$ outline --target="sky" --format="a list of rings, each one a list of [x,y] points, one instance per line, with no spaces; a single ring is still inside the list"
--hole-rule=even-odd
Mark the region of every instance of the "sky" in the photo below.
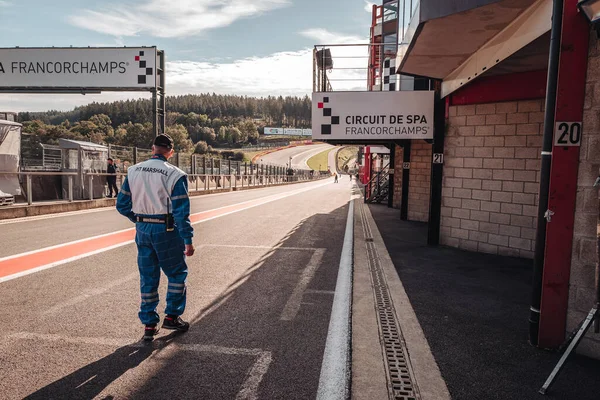
[[[368,43],[372,3],[365,0],[123,0],[119,1],[75,0],[0,0],[0,48],[15,47],[155,46],[165,51],[167,59],[167,95],[202,93],[232,94],[253,96],[306,95],[312,91],[312,49],[315,44]],[[122,93],[106,92],[99,95],[48,94],[44,95],[0,94],[0,111],[28,111],[65,110],[95,101],[99,102],[138,97],[149,97],[143,93]],[[335,49],[335,55],[366,55],[365,47]],[[346,77],[361,78],[364,72],[350,71]],[[351,67],[362,66],[367,60],[357,59]],[[358,83],[339,81],[337,85],[355,85]]]

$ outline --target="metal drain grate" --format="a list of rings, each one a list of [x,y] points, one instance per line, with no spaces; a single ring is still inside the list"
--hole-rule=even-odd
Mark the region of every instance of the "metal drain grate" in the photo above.
[[[386,280],[372,236],[372,232],[365,213],[363,204],[361,207],[361,216],[367,251],[369,267],[371,274],[375,299],[382,350],[385,355],[387,376],[389,385],[390,398],[396,400],[415,400],[419,398],[418,392],[413,383],[415,379],[409,362],[406,356],[407,352],[402,334],[396,316]]]

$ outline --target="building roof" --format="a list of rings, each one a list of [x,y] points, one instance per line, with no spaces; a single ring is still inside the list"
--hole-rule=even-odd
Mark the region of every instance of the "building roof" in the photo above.
[[[0,125],[2,125],[17,126],[22,127],[22,124],[15,122],[0,119]]]
[[[68,149],[80,149],[92,151],[108,151],[108,148],[105,146],[90,142],[86,142],[68,139],[59,139],[59,144],[61,148]]]

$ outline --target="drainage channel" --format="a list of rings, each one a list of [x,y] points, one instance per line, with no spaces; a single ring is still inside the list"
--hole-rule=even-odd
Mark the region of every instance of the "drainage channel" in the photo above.
[[[369,269],[371,274],[378,321],[380,340],[385,358],[385,366],[387,374],[388,388],[390,399],[399,400],[415,400],[420,399],[415,382],[414,374],[407,356],[408,353],[396,315],[383,269],[374,242],[371,228],[365,212],[365,206],[360,202],[356,202],[360,204],[360,211],[368,258]]]

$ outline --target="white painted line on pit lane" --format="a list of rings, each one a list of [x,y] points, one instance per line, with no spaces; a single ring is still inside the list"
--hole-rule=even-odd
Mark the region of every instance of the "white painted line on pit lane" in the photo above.
[[[93,213],[104,212],[108,211],[115,210],[115,207],[102,207],[100,208],[68,212],[35,216],[17,218],[6,220],[0,220],[0,225],[5,225],[26,222],[30,222],[61,217],[67,217],[72,216],[83,215]]]
[[[102,207],[93,209],[65,212],[52,214],[33,216],[16,218],[4,220],[0,220],[0,225],[4,225],[28,222],[65,217],[83,215],[92,213],[107,212],[112,212],[116,211],[115,206],[110,206],[108,207]],[[220,193],[207,194],[199,196],[190,196],[190,201],[199,200],[212,197],[236,194],[241,192],[226,192]],[[190,190],[190,193],[198,193],[194,190]],[[271,187],[265,187],[261,189],[267,189]],[[311,183],[310,180],[304,183]],[[202,193],[202,190],[197,191]]]
[[[323,290],[314,290],[308,289],[304,292],[307,294],[317,294],[334,295],[335,293],[335,291]]]
[[[265,351],[258,357],[258,359],[247,374],[247,377],[236,397],[236,400],[258,400],[258,388],[263,378],[266,374],[272,361],[272,353]]]
[[[84,294],[73,298],[65,302],[60,303],[43,312],[42,315],[55,314],[63,310],[64,308],[76,305],[85,301],[92,297],[104,294],[121,285],[135,279],[140,276],[137,272],[128,275],[116,281],[114,281],[102,287],[97,289],[89,290]]]
[[[157,346],[158,352],[152,355],[142,362],[145,363],[154,358],[158,357],[163,349],[172,352],[178,350],[200,353],[232,355],[247,356],[257,357],[257,359],[247,373],[244,381],[236,397],[236,400],[257,400],[259,385],[266,374],[273,360],[272,352],[259,349],[233,348],[213,345],[183,344],[173,342],[163,343],[159,338],[150,345]],[[96,345],[116,347],[146,348],[149,344],[138,342],[133,343],[128,339],[96,337],[70,337],[52,334],[44,334],[25,332],[19,332],[8,336],[9,339],[13,339],[40,341],[41,340],[55,342],[65,342],[71,344],[77,344]]]
[[[108,251],[122,247],[126,245],[134,243],[134,241],[129,241],[115,245],[98,250],[90,252],[63,260],[28,270],[17,273],[0,278],[0,283],[12,280],[38,272],[78,260]]]
[[[349,399],[351,371],[351,357],[350,353],[351,333],[351,312],[352,290],[354,231],[354,201],[350,201],[344,239],[330,321],[321,370],[317,395],[317,400],[344,400]]]
[[[319,248],[298,247],[270,246],[263,246],[257,245],[259,246],[247,245],[238,245],[216,244],[203,244],[199,246],[200,248],[204,247],[227,248],[238,248],[249,249],[272,250],[278,250],[301,251],[311,251],[322,250]]]
[[[205,219],[191,224],[194,225],[212,220],[260,206],[289,197],[326,186],[329,183],[325,183],[294,191],[281,195],[273,195],[262,198],[247,201],[200,212],[195,214],[207,213],[262,200],[263,199],[270,199],[260,203]],[[3,277],[0,277],[0,283],[15,279],[81,259],[125,246],[134,243],[134,239],[111,246],[45,265]],[[86,238],[45,248],[0,258],[0,262],[50,250],[68,246],[90,240],[93,240],[128,231],[134,231],[135,227],[123,230]]]
[[[308,286],[312,280],[321,262],[326,249],[316,249],[314,252],[307,266],[303,271],[299,280],[284,308],[281,315],[280,320],[285,321],[290,321],[295,318],[300,309],[304,294]]]

